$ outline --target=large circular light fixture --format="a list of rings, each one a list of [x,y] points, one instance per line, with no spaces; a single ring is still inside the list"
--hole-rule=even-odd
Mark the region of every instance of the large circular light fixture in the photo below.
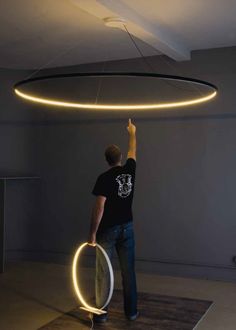
[[[161,109],[183,107],[202,103],[213,99],[216,95],[218,90],[216,86],[208,82],[196,79],[179,76],[160,74],[150,73],[130,72],[132,73],[124,72],[91,72],[89,73],[81,73],[59,74],[39,77],[23,80],[14,85],[14,90],[16,94],[22,98],[33,102],[51,106],[82,109],[95,110],[156,110]],[[157,80],[163,80],[166,82],[180,82],[190,84],[197,90],[199,86],[208,88],[208,92],[191,98],[185,98],[168,102],[159,102],[158,100],[150,102],[141,102],[129,104],[104,103],[96,102],[92,103],[91,100],[87,102],[85,101],[80,102],[79,100],[75,102],[65,99],[62,100],[56,97],[48,97],[41,93],[36,93],[31,90],[30,91],[25,88],[35,82],[43,82],[51,80],[59,80],[65,78],[73,78],[75,77],[84,78],[93,77],[101,79],[108,77],[112,77],[116,79],[119,77],[131,77],[136,79],[151,78]]]
[[[101,252],[105,259],[107,263],[110,277],[110,287],[107,299],[103,306],[101,308],[97,308],[89,305],[86,301],[81,292],[81,291],[77,277],[77,267],[82,250],[87,246],[91,246],[90,244],[86,242],[86,243],[81,244],[77,250],[74,256],[72,267],[72,277],[74,289],[77,296],[82,305],[81,309],[97,314],[103,314],[107,312],[103,310],[109,303],[111,299],[113,293],[114,287],[114,275],[112,266],[109,258],[106,252],[102,247],[102,246],[97,243],[93,245],[92,246],[98,248]]]

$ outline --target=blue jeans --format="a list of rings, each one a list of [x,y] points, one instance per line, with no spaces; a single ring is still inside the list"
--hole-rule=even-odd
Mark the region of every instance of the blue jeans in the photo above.
[[[127,316],[134,316],[137,312],[137,293],[135,269],[135,245],[133,227],[132,221],[121,225],[116,225],[110,228],[108,228],[97,234],[97,241],[105,250],[111,261],[115,248],[118,255],[122,278],[124,306],[124,311]],[[98,249],[96,249],[96,304],[98,308],[101,308],[108,296],[109,286],[110,285],[108,268],[104,257]]]

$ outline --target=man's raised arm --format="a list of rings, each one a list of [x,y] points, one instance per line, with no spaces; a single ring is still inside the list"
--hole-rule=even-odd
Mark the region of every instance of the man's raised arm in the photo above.
[[[128,125],[127,129],[129,134],[129,147],[128,151],[127,158],[131,158],[135,160],[136,160],[136,127],[129,118]]]

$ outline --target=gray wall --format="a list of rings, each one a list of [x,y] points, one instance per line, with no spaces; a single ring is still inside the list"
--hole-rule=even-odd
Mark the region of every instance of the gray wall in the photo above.
[[[231,280],[236,279],[236,268],[231,259],[236,253],[235,235],[236,230],[234,197],[236,193],[235,176],[236,157],[235,153],[236,127],[235,87],[236,79],[235,48],[221,49],[193,52],[192,61],[177,64],[155,57],[149,59],[156,71],[191,76],[209,80],[220,88],[219,96],[213,102],[186,109],[155,112],[104,113],[53,109],[25,104],[25,109],[33,116],[31,128],[34,133],[34,144],[37,150],[35,170],[41,177],[41,207],[39,238],[39,253],[32,251],[31,258],[36,259],[63,262],[71,261],[71,257],[77,245],[86,240],[93,201],[91,190],[98,174],[107,168],[103,158],[103,151],[107,144],[118,143],[126,154],[127,148],[126,122],[129,115],[136,121],[138,133],[138,156],[137,183],[134,204],[137,267],[139,270],[156,272],[163,274]],[[128,61],[111,62],[106,65],[107,70],[146,70],[140,59]],[[82,70],[102,70],[97,64],[75,68],[48,70],[45,73]]]
[[[15,82],[24,78],[29,72],[23,71],[0,69],[0,132],[0,177],[8,175],[15,176],[35,175],[36,171],[37,145],[36,147],[37,137],[34,130],[33,120],[37,119],[36,113],[33,115],[31,110],[15,98],[13,93],[12,86]],[[38,208],[40,200],[40,185],[39,181],[32,180],[8,180],[6,186],[6,201],[5,205],[6,219],[5,227],[6,253],[8,259],[14,258],[25,251],[34,249],[39,250],[40,246],[40,242],[38,238],[37,228],[39,220],[39,212]],[[39,112],[38,119],[42,116]]]

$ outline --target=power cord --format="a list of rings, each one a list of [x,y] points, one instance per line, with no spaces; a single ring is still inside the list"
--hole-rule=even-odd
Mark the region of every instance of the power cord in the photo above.
[[[91,321],[91,326],[90,330],[93,330],[94,328],[93,315],[92,313],[89,313],[89,317]]]

